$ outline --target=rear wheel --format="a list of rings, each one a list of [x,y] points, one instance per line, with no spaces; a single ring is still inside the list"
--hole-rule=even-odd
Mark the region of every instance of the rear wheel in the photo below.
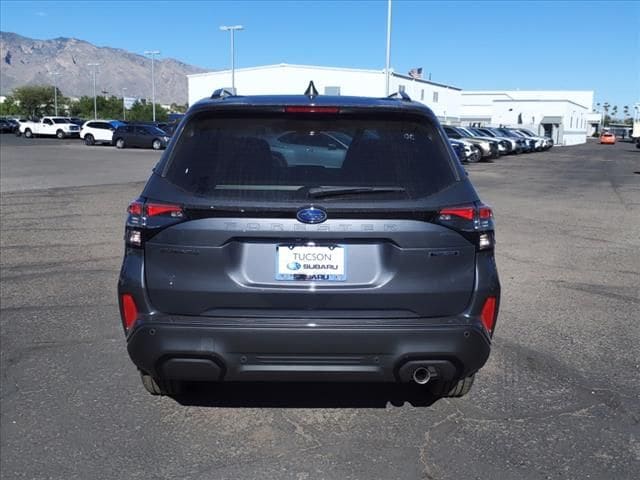
[[[441,382],[434,386],[433,393],[439,397],[448,398],[457,398],[462,397],[469,392],[474,382],[475,374],[472,375],[453,382]]]
[[[152,148],[155,150],[160,150],[162,146],[161,140],[155,139],[152,144]]]
[[[116,148],[121,149],[122,149],[126,146],[125,145],[124,139],[120,138],[118,138],[115,143]]]
[[[479,162],[482,156],[482,154],[480,150],[478,148],[473,154],[469,156],[468,161],[470,163],[475,163]]]
[[[141,373],[141,379],[144,387],[151,395],[178,395],[182,390],[182,382],[176,380],[156,379],[149,375]]]
[[[95,140],[93,136],[91,134],[87,134],[84,139],[86,145],[93,145],[95,144]]]
[[[32,138],[33,136],[33,134],[31,130],[30,129],[26,129],[24,133],[24,136],[27,138]]]
[[[65,138],[65,134],[63,130],[58,130],[56,133],[56,137],[59,139],[61,139]]]

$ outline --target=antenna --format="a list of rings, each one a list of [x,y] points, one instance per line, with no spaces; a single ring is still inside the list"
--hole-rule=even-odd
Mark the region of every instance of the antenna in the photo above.
[[[385,98],[392,99],[397,99],[399,98],[404,101],[411,101],[411,100],[410,96],[405,92],[403,91],[399,91],[392,94]]]
[[[225,97],[235,96],[234,93],[226,89],[222,88],[214,91],[210,98],[212,99],[221,98],[227,98]]]
[[[313,81],[310,81],[309,85],[304,93],[304,95],[309,97],[311,99],[319,95],[319,94],[315,86]]]

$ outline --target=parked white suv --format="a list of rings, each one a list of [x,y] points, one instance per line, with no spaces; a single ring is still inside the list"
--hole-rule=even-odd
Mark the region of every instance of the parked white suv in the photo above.
[[[102,143],[111,144],[114,131],[124,123],[116,120],[91,120],[84,123],[80,131],[80,138],[83,139],[86,145],[93,145],[97,143]]]

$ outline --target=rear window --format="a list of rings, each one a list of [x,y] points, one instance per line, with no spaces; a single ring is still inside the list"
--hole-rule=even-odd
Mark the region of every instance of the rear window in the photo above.
[[[171,152],[163,173],[167,180],[182,189],[199,196],[224,199],[242,198],[246,199],[284,201],[309,199],[309,191],[321,187],[392,187],[377,189],[369,195],[342,194],[325,200],[331,201],[343,199],[369,201],[381,199],[411,199],[424,197],[440,191],[456,181],[456,172],[447,147],[436,126],[426,119],[405,118],[389,119],[358,117],[338,117],[277,115],[255,118],[223,118],[205,115],[193,118],[186,124]]]

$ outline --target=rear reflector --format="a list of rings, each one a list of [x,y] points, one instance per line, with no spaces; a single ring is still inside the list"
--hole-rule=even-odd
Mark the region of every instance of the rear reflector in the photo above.
[[[481,316],[482,323],[489,333],[493,333],[496,317],[496,297],[488,297],[485,302],[482,309]]]
[[[339,113],[339,107],[315,106],[285,106],[285,113],[317,113],[334,114]]]
[[[122,312],[123,322],[126,329],[129,330],[133,325],[137,317],[138,312],[137,307],[134,300],[132,295],[128,294],[121,295]]]

